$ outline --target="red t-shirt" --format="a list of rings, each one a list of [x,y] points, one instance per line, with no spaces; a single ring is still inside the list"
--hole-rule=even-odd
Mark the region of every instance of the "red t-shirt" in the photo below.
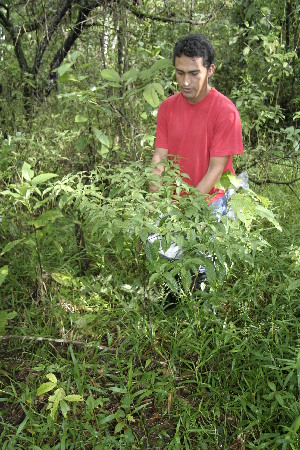
[[[180,93],[167,98],[161,105],[158,112],[155,147],[167,149],[169,155],[178,155],[181,173],[187,173],[190,178],[184,180],[189,184],[196,187],[208,170],[210,157],[225,156],[231,155],[223,171],[229,170],[235,174],[232,164],[232,155],[243,153],[242,130],[239,114],[234,104],[226,97],[213,88],[201,102],[190,104]],[[214,188],[208,194],[217,193],[212,200],[216,200],[225,193]]]

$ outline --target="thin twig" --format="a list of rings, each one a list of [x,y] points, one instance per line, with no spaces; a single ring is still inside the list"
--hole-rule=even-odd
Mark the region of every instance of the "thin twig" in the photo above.
[[[60,344],[72,344],[86,347],[87,348],[96,348],[101,351],[106,351],[110,353],[114,353],[118,350],[115,348],[107,348],[109,347],[99,345],[95,343],[87,343],[82,341],[65,339],[61,339],[53,338],[38,336],[33,336],[11,335],[0,335],[0,340],[23,340],[39,342],[46,342]]]
[[[115,354],[119,350],[118,348],[102,346],[95,343],[88,343],[81,341],[75,340],[61,339],[51,338],[39,336],[33,336],[11,335],[0,335],[0,340],[19,340],[24,341],[24,340],[36,342],[47,342],[51,344],[53,343],[58,344],[66,344],[70,345],[71,344],[85,347],[86,348],[96,349],[107,352],[111,354]],[[165,360],[164,362],[160,361],[155,358],[151,358],[151,362],[161,365],[165,366],[164,365],[168,364],[167,360],[155,346],[152,348],[157,351],[159,355],[163,357]],[[142,356],[140,359],[144,362],[150,357]]]

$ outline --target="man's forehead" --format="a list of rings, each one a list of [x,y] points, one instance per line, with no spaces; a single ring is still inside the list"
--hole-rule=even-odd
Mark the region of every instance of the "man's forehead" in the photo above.
[[[176,56],[175,61],[175,67],[178,68],[183,67],[187,68],[188,67],[192,70],[196,70],[204,67],[203,62],[203,57],[190,57],[183,54],[183,55],[180,56]]]

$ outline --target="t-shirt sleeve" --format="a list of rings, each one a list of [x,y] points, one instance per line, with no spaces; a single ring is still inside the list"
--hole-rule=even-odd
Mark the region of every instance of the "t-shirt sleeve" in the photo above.
[[[221,107],[214,126],[214,131],[212,143],[210,150],[210,156],[214,157],[221,156],[225,156],[243,153],[242,130],[240,118],[238,111],[234,105],[230,103]]]
[[[156,137],[155,143],[155,147],[157,148],[161,148],[168,149],[168,108],[167,101],[163,102],[159,108],[157,116]]]

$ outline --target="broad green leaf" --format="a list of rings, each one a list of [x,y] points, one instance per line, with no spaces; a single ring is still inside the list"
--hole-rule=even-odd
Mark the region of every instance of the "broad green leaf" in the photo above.
[[[280,405],[280,406],[284,406],[284,400],[282,396],[278,393],[277,394],[276,392],[275,397],[277,401]]]
[[[56,282],[65,286],[73,286],[74,284],[73,278],[70,274],[66,273],[61,273],[57,272],[55,273],[51,273],[51,275]]]
[[[114,432],[116,434],[120,432],[125,426],[125,422],[119,422],[116,426]]]
[[[22,177],[27,181],[31,181],[34,175],[34,171],[32,170],[30,165],[26,162],[25,161],[22,167]]]
[[[167,273],[164,273],[164,277],[167,283],[167,284],[171,291],[176,292],[177,292],[178,288],[178,285],[176,280],[169,272],[165,272]]]
[[[17,316],[17,314],[15,311],[9,312],[6,310],[0,310],[0,334],[4,334],[5,333],[5,329],[8,323],[8,320],[10,320]]]
[[[121,79],[118,73],[113,69],[103,69],[101,72],[101,76],[106,80],[110,81],[119,82],[121,81]]]
[[[143,93],[143,95],[146,101],[154,108],[158,107],[160,103],[160,101],[154,86],[152,85],[154,84],[148,84],[144,90]]]
[[[37,390],[37,396],[40,396],[47,392],[48,392],[54,389],[57,385],[58,384],[51,381],[41,384]]]
[[[267,383],[271,390],[274,392],[276,391],[276,386],[273,382],[267,381]]]
[[[294,279],[289,282],[288,290],[290,291],[294,291],[298,290],[298,289],[300,286],[300,279]]]
[[[79,114],[75,116],[75,123],[84,123],[88,121],[88,118]]]
[[[300,428],[300,414],[295,420],[291,426],[290,428],[292,432],[292,433],[296,434]]]
[[[152,360],[151,359],[147,359],[145,364],[145,368],[147,368],[150,364]]]
[[[232,175],[230,171],[225,171],[227,172],[223,173],[220,179],[216,185],[216,186],[218,189],[227,190],[232,183],[232,181],[230,175],[230,174]]]
[[[8,274],[8,265],[7,265],[0,267],[0,284],[1,286],[4,282]]]
[[[29,221],[28,223],[35,226],[36,227],[41,227],[53,222],[58,219],[63,217],[63,216],[60,210],[49,210],[51,211],[47,211],[41,214],[37,219]]]
[[[62,413],[65,418],[66,418],[68,413],[70,410],[70,406],[63,400],[61,400],[60,403],[60,408]]]
[[[103,425],[110,422],[116,418],[117,416],[116,412],[115,414],[112,414],[105,417],[98,422],[101,425]]]
[[[77,50],[76,50],[70,54],[70,58],[74,63],[78,58],[80,55],[81,57],[81,52]]]
[[[23,242],[23,239],[18,239],[20,240],[17,240],[10,242],[6,245],[1,253],[1,256],[8,252],[9,251],[21,242]]]
[[[78,153],[79,152],[80,152],[86,148],[88,141],[88,136],[86,135],[81,135],[77,141],[75,147]]]
[[[190,288],[192,281],[192,279],[190,271],[188,269],[187,271],[185,267],[182,267],[180,274],[181,274],[181,278],[183,287],[185,292],[188,292]]]
[[[65,395],[64,389],[60,388],[56,390],[53,395],[49,397],[49,404],[47,409],[50,409],[50,416],[54,421],[56,413],[58,409],[59,403],[64,399]]]
[[[83,397],[80,395],[75,394],[71,394],[64,397],[65,402],[66,401],[71,402],[80,402],[84,401]]]
[[[53,373],[48,373],[46,376],[50,381],[57,384],[58,381],[56,377]]]
[[[156,82],[155,82],[153,83],[152,84],[152,85],[159,95],[164,96],[164,91],[163,87],[160,83]]]
[[[93,127],[93,131],[95,135],[95,136],[100,143],[107,147],[110,147],[110,143],[109,139],[105,134],[95,127]]]
[[[32,183],[33,185],[37,185],[41,183],[43,183],[47,181],[52,178],[56,177],[59,175],[52,173],[46,173],[38,175],[32,179]]]
[[[266,208],[260,205],[256,205],[255,210],[258,214],[261,217],[266,219],[272,223],[279,231],[282,231],[282,229],[279,224],[277,220],[275,218],[273,212]]]
[[[127,82],[128,83],[135,82],[138,77],[138,73],[139,73],[137,69],[136,68],[132,68],[126,72],[122,75],[122,80]]]
[[[65,73],[70,71],[72,68],[73,63],[67,63],[60,66],[56,69],[53,70],[53,72],[57,72],[61,78]]]
[[[149,283],[150,286],[155,283],[155,282],[161,278],[161,277],[160,273],[156,273],[158,272],[154,273],[150,276]]]
[[[172,61],[169,59],[160,59],[156,61],[155,61],[151,68],[154,71],[156,71],[168,68],[173,67]]]
[[[65,74],[59,77],[58,80],[59,83],[72,82],[79,82],[79,81],[73,73],[65,73]]]

